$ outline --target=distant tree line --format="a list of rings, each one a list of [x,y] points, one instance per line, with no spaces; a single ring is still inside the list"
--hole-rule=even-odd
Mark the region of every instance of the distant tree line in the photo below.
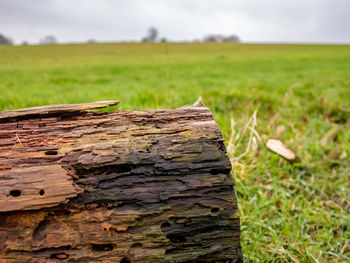
[[[215,34],[209,34],[203,38],[203,42],[240,42],[240,38],[237,35],[233,34],[229,35]],[[159,38],[159,34],[158,30],[154,27],[150,27],[147,32],[146,36],[142,38],[141,42],[159,42],[157,41],[163,42],[167,42],[166,38]],[[192,42],[200,42],[200,40],[195,40]]]
[[[40,44],[56,44],[58,43],[56,38],[52,35],[48,35],[44,37],[44,38],[40,40]],[[14,43],[12,39],[2,34],[0,34],[0,45],[13,45]],[[28,42],[23,40],[22,45],[28,45]]]
[[[48,35],[46,36],[42,39],[40,40],[40,44],[45,44],[43,45],[52,44],[57,44],[58,42],[55,36],[51,35]]]
[[[205,42],[240,42],[240,38],[236,35],[234,34],[230,35],[214,34],[210,34],[206,36],[205,36],[202,41]],[[159,37],[159,33],[157,29],[154,27],[150,27],[147,32],[146,36],[145,36],[140,40],[143,42],[167,42],[167,39],[164,37]],[[55,36],[51,35],[48,35],[41,39],[40,39],[39,43],[43,45],[57,44],[58,42]],[[0,34],[0,45],[12,45],[14,44],[12,39],[2,34]],[[90,39],[86,42],[89,43],[94,43],[97,42],[93,39]],[[22,45],[28,45],[28,41],[24,41],[23,40]],[[191,42],[201,42],[201,40],[194,40]]]
[[[204,37],[204,42],[240,42],[240,40],[238,36],[236,35],[228,35],[228,36],[217,34],[212,34]]]

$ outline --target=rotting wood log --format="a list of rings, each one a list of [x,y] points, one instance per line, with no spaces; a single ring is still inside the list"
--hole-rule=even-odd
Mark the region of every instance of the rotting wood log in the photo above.
[[[115,262],[119,263],[138,262],[242,262],[239,219],[232,178],[230,174],[231,167],[222,136],[208,108],[187,106],[183,108],[167,110],[98,112],[90,109],[113,105],[119,102],[41,107],[0,113],[0,262]]]

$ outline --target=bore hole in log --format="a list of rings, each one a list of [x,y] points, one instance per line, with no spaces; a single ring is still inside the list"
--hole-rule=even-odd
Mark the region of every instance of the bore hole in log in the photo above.
[[[47,150],[46,152],[45,150],[45,155],[56,155],[59,153],[55,150]]]
[[[120,262],[121,263],[131,263],[130,259],[126,258],[128,257],[123,257]]]
[[[17,197],[21,195],[21,191],[17,189],[13,190],[12,191],[11,189],[10,194],[12,197]]]
[[[210,173],[213,175],[223,174],[227,174],[229,171],[230,170],[220,169],[211,169]]]
[[[168,222],[166,221],[162,223],[161,226],[162,229],[168,227],[170,227],[172,225]]]
[[[217,213],[221,210],[219,208],[215,207],[214,206],[211,210],[211,213]]]
[[[112,244],[91,244],[90,246],[93,251],[110,251],[114,249],[114,245]]]
[[[66,209],[58,209],[54,211],[54,214],[59,217],[64,216],[68,216],[72,213],[68,210]]]
[[[64,253],[53,253],[55,254],[51,254],[50,258],[52,259],[56,259],[63,260],[68,258],[68,255]]]
[[[182,243],[186,241],[187,240],[186,237],[183,236],[178,234],[169,234],[165,236],[173,243]]]
[[[42,188],[39,192],[39,193],[42,197],[45,193],[45,192]]]

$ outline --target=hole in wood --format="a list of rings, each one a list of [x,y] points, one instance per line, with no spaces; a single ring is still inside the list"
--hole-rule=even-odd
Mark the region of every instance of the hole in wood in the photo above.
[[[126,258],[128,257],[123,257],[120,262],[121,263],[131,263],[130,259]]]
[[[21,191],[17,189],[13,190],[11,190],[9,194],[13,197],[17,197],[21,195]]]
[[[45,192],[42,188],[39,192],[39,193],[42,197],[45,193]]]
[[[91,249],[94,251],[110,251],[114,249],[114,248],[113,244],[90,244]]]
[[[173,243],[182,243],[186,241],[187,240],[186,237],[183,236],[179,234],[169,234],[165,236]]]
[[[170,227],[172,225],[168,222],[166,221],[162,223],[161,226],[162,229],[168,227]]]
[[[47,150],[46,152],[45,150],[45,155],[56,155],[59,153],[55,150]]]
[[[221,210],[219,208],[215,207],[214,206],[211,210],[211,213],[217,213]]]
[[[55,254],[51,254],[50,258],[52,259],[56,259],[63,260],[68,258],[69,257],[68,254],[64,253],[53,253]]]
[[[224,174],[226,174],[230,171],[223,169],[211,169],[210,173],[213,175]]]
[[[61,217],[62,216],[68,216],[72,213],[68,210],[63,208],[58,208],[58,209],[54,211],[55,216]]]

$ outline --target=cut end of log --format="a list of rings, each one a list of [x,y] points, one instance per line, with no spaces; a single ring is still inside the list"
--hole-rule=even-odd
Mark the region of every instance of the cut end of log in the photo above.
[[[298,159],[295,153],[289,148],[280,140],[279,139],[269,138],[266,143],[266,147],[271,151],[279,155],[289,161],[295,161]]]

